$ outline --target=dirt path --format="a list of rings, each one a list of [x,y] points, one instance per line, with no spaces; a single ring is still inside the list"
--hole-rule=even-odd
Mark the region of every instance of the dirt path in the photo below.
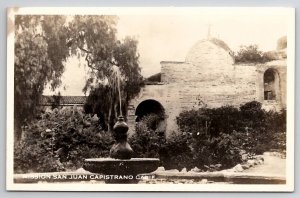
[[[285,177],[286,173],[286,159],[283,159],[278,156],[273,156],[269,154],[271,153],[266,153],[263,155],[264,159],[264,164],[260,165],[257,165],[249,169],[242,171],[245,173],[262,174],[268,174],[276,176],[281,176]]]

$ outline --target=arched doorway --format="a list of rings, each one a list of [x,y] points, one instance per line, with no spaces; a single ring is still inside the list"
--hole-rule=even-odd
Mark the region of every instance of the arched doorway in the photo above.
[[[150,99],[142,102],[138,105],[135,112],[136,118],[136,122],[140,122],[148,116],[149,119],[151,123],[148,123],[150,128],[155,131],[161,134],[164,134],[166,129],[165,114],[165,109],[158,101]]]
[[[264,100],[280,100],[280,87],[279,76],[277,71],[273,69],[267,69],[264,74]]]

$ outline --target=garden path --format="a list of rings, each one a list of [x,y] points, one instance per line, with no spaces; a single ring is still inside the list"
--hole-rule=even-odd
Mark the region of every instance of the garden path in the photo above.
[[[249,169],[242,171],[245,173],[251,173],[259,175],[260,174],[266,174],[276,176],[280,176],[285,177],[286,172],[286,159],[281,157],[277,155],[273,155],[270,153],[264,153],[263,158],[264,156],[264,164],[260,165],[257,165]]]

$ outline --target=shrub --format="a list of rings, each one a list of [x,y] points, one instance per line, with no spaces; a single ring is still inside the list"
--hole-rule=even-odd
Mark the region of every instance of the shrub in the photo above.
[[[176,169],[180,170],[183,168],[190,170],[196,166],[201,169],[205,170],[207,166],[214,164],[222,164],[223,168],[230,167],[241,161],[241,157],[239,154],[239,149],[236,148],[237,140],[233,137],[225,133],[221,133],[216,137],[212,137],[205,132],[205,129],[200,129],[204,126],[203,122],[195,123],[194,118],[199,118],[208,119],[203,114],[192,110],[190,116],[187,112],[185,117],[181,117],[180,121],[186,124],[185,126],[181,125],[184,129],[190,128],[189,132],[179,133],[174,133],[166,140],[154,131],[151,127],[155,119],[155,115],[149,115],[145,117],[139,122],[137,123],[136,132],[130,139],[130,143],[137,156],[135,157],[159,157],[161,165],[167,170],[170,169]]]
[[[238,123],[236,121],[240,115],[238,109],[231,106],[222,106],[224,107],[208,109],[210,108],[202,108],[198,110],[194,110],[186,111],[182,112],[177,118],[177,123],[181,131],[192,133],[192,132],[196,132],[201,134],[203,133],[208,134],[212,136],[218,136],[220,132],[225,133],[229,133],[233,130],[237,128]]]
[[[132,137],[129,138],[129,142],[135,154],[135,157],[146,157],[144,158],[153,157],[159,157],[159,151],[160,147],[165,141],[165,139],[164,134],[157,133],[154,126],[156,123],[160,118],[161,117],[155,114],[150,114],[146,116],[145,116],[136,124],[135,133]]]
[[[187,168],[187,170],[197,167],[203,170],[209,170],[215,166],[222,169],[231,167],[241,162],[241,153],[245,151],[249,153],[258,154],[272,150],[285,152],[286,140],[286,111],[278,112],[267,112],[262,109],[260,103],[255,101],[244,104],[239,108],[228,106],[212,109],[204,108],[182,112],[177,118],[177,122],[180,131],[171,135],[166,140],[163,133],[156,128],[161,119],[160,115],[152,114],[145,116],[136,124],[136,133],[128,139],[137,157],[159,157],[161,164],[166,169],[178,169]],[[24,136],[19,144],[15,145],[14,160],[14,169],[16,173],[33,172],[49,172],[67,170],[74,170],[82,166],[84,158],[108,157],[113,141],[111,134],[102,130],[98,117],[83,113],[83,111],[76,108],[65,108],[44,113],[36,120],[26,126]]]
[[[16,173],[33,172],[49,172],[65,170],[74,170],[82,166],[84,158],[107,157],[113,141],[110,133],[103,131],[100,127],[98,117],[84,114],[82,110],[70,107],[72,108],[55,109],[50,112],[43,113],[40,118],[30,123],[26,128],[22,140],[15,146],[14,159],[14,169]]]
[[[155,131],[153,126],[157,124],[157,122],[161,120],[161,115],[151,114],[143,117],[136,125],[135,134],[131,137],[129,139],[130,144],[135,153],[135,157],[143,157],[147,158],[149,157],[160,158],[160,165],[165,167],[165,169],[176,169],[180,170],[185,167],[188,168],[193,168],[191,161],[193,156],[190,154],[192,154],[188,144],[188,140],[186,136],[178,135],[174,133],[167,141],[164,136],[161,132]]]
[[[208,170],[211,165],[221,164],[223,168],[228,168],[233,166],[237,163],[241,162],[241,157],[239,153],[240,151],[237,146],[237,141],[235,137],[227,134],[222,133],[217,137],[211,137],[205,134],[197,132],[197,133],[172,134],[168,139],[165,144],[163,144],[160,150],[159,156],[161,161],[162,166],[166,169],[176,169],[181,170],[183,167],[189,170],[195,167],[197,167],[203,170]]]
[[[189,144],[189,138],[188,134],[179,134],[173,133],[161,147],[159,152],[159,156],[161,164],[166,170],[173,169],[178,169],[179,171],[185,168],[189,170],[192,168],[194,168],[193,157],[191,148]]]
[[[261,108],[261,103],[254,101],[242,105],[239,109],[229,106],[211,109],[205,108],[182,112],[177,118],[177,122],[181,131],[193,134],[194,138],[196,133],[201,137],[200,146],[200,150],[204,148],[209,149],[203,145],[210,144],[204,141],[211,140],[215,138],[218,139],[226,134],[229,134],[230,142],[234,143],[232,148],[227,148],[236,150],[237,148],[258,154],[262,153],[269,150],[275,149],[285,152],[285,141],[286,119],[286,115],[285,111],[279,112],[267,112]],[[216,143],[217,147],[214,149],[219,150],[219,143]],[[214,155],[219,156],[215,152]],[[202,152],[196,151],[200,153]]]
[[[260,102],[252,101],[237,108],[230,106],[225,106],[218,108],[202,108],[198,110],[183,111],[177,118],[177,122],[180,132],[171,134],[167,140],[163,139],[151,128],[157,119],[155,115],[150,115],[143,118],[137,125],[136,130],[136,134],[130,139],[132,147],[139,157],[159,157],[162,165],[166,169],[176,169],[180,170],[184,168],[190,169],[196,166],[202,170],[217,170],[213,167],[220,169],[230,168],[237,164],[242,162],[241,154],[245,152],[253,154],[261,154],[266,151],[275,150],[285,152],[285,136],[286,118],[285,111],[279,112],[267,112],[262,109]]]
[[[241,162],[241,155],[240,157],[237,141],[235,136],[223,133],[220,133],[217,137],[204,134],[196,134],[191,141],[192,147],[193,147],[194,165],[195,166],[202,169],[207,169],[208,166],[217,164],[221,164],[223,168],[229,168]]]

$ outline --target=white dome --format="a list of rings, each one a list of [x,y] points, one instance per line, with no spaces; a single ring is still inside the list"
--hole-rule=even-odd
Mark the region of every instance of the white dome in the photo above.
[[[219,64],[226,65],[231,65],[235,62],[234,61],[231,55],[231,51],[227,44],[221,40],[212,38],[214,39],[206,40],[202,40],[198,42],[191,48],[186,57],[186,61],[184,62],[190,63],[195,65],[199,65],[205,67],[209,67],[209,64],[216,68]]]

